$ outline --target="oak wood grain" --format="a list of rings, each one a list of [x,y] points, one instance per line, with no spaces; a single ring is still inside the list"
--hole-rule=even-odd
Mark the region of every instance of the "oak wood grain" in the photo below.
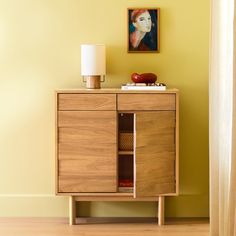
[[[134,179],[135,188],[134,186],[135,197],[153,196],[157,196],[161,194],[176,193],[175,176],[175,111],[157,111],[155,112],[142,112],[135,114],[135,168]]]
[[[123,111],[128,110],[132,111],[143,110],[174,110],[176,109],[175,104],[175,94],[162,94],[156,93],[158,94],[118,94],[117,100],[118,106],[118,110]]]
[[[70,94],[172,94],[170,93],[174,94],[178,93],[178,89],[174,88],[169,88],[165,90],[148,90],[150,91],[144,90],[123,90],[120,88],[108,88],[94,89],[76,88],[72,88],[70,89],[58,89],[57,88],[56,93],[61,94],[59,93]]]
[[[91,159],[92,158],[83,157],[79,157],[75,160],[60,160],[59,163],[59,176],[82,176],[96,177],[96,178],[100,175],[104,176],[104,177],[108,176],[112,176],[115,170],[115,169],[110,167],[115,166],[115,160],[112,159],[108,157],[109,158],[102,158],[98,156]]]
[[[61,110],[116,110],[116,94],[78,94],[68,93],[70,94],[65,93],[66,94],[62,93],[58,94],[58,109]]]
[[[146,201],[144,202],[153,201],[158,201],[158,197],[144,197],[134,198],[132,194],[132,196],[122,196],[117,193],[117,195],[111,196],[97,196],[99,195],[93,196],[77,196],[75,197],[77,201],[121,201],[119,202],[126,201]]]
[[[69,223],[70,225],[74,225],[76,222],[76,202],[74,197],[72,196],[70,196],[69,199]]]
[[[77,111],[73,112],[69,111],[58,112],[58,176],[58,183],[59,187],[58,192],[115,192],[117,188],[117,166],[116,162],[117,154],[117,115],[115,111]]]
[[[114,172],[110,175],[102,173],[103,174],[99,173],[96,177],[96,175],[92,175],[89,173],[85,175],[83,174],[74,176],[72,175],[62,175],[64,176],[59,175],[59,192],[74,192],[79,193],[77,192],[85,193],[94,192],[92,193],[101,192],[116,192],[117,188],[116,182],[116,178],[114,176]]]
[[[175,167],[176,183],[176,193],[178,196],[179,192],[179,93],[176,93],[176,121],[175,138]]]
[[[82,143],[86,142],[94,147],[101,143],[112,144],[116,145],[116,138],[117,128],[116,130],[117,122],[116,120],[117,114],[115,111],[71,111],[58,112],[58,139],[59,143],[72,143],[74,142],[78,143]]]
[[[101,156],[98,157],[98,153],[102,153],[103,157],[102,159],[107,162],[111,159],[110,156],[115,156],[117,152],[113,144],[112,146],[110,142],[106,142],[106,140],[100,140],[96,143],[100,145],[94,145],[91,149],[91,144],[86,141],[80,141],[80,143],[59,143],[58,146],[58,157],[59,161],[62,160],[82,160],[86,158],[87,159],[91,161],[95,160]]]

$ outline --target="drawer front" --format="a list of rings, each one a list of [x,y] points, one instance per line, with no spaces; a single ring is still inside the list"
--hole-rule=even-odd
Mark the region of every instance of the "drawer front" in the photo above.
[[[162,93],[164,94],[118,94],[118,110],[122,111],[129,110],[135,111],[136,110],[175,110],[176,108],[176,103],[175,94],[166,94]]]
[[[65,94],[61,93],[63,94],[58,94],[58,109],[61,110],[116,110],[116,94]]]

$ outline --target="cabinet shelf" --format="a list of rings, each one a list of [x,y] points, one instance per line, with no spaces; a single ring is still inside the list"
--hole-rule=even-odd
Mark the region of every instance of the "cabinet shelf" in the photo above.
[[[134,188],[132,187],[118,187],[118,192],[121,193],[133,193]]]
[[[118,153],[120,155],[133,155],[134,153],[134,151],[127,151],[119,150]]]

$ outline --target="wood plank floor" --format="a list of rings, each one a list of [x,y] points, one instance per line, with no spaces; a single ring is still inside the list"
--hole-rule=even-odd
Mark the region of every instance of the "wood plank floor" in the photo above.
[[[166,225],[160,226],[153,222],[139,223],[100,223],[96,223],[82,224],[71,226],[68,225],[68,219],[42,218],[0,218],[0,236],[73,236],[77,235],[82,236],[209,236],[209,224],[208,220],[194,220],[190,219],[186,220],[174,220],[168,221]]]

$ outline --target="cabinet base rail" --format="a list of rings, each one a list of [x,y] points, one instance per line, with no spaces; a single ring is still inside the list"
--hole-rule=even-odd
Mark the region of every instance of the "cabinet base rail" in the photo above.
[[[164,196],[159,196],[158,199],[157,214],[157,218],[153,217],[76,217],[76,202],[79,202],[76,198],[75,196],[70,196],[69,201],[69,224],[72,225],[90,223],[119,223],[123,222],[127,223],[140,222],[144,223],[145,222],[157,222],[159,226],[164,225],[165,221],[164,212]]]

